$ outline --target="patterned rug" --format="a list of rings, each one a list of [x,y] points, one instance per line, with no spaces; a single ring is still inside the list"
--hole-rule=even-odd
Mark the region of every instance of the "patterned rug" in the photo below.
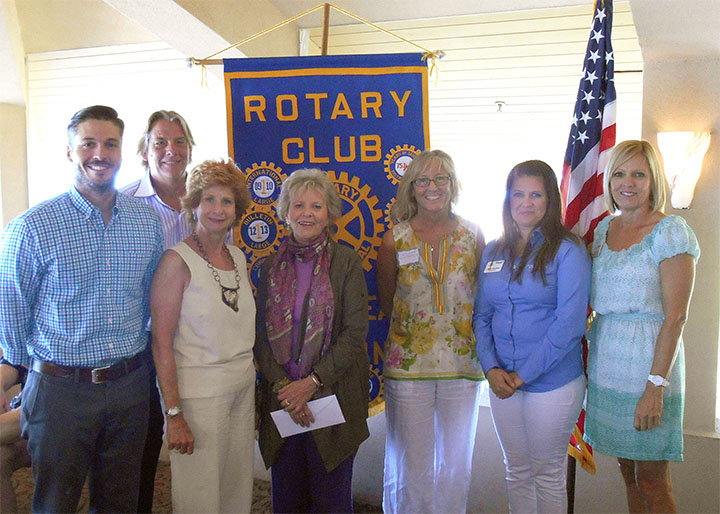
[[[170,463],[162,460],[158,464],[155,485],[153,508],[153,513],[172,513],[170,485]],[[13,483],[17,496],[19,514],[31,513],[31,501],[34,483],[30,468],[17,470],[13,476]],[[252,514],[267,514],[272,513],[272,504],[270,492],[270,483],[262,480],[254,480]],[[376,506],[355,502],[354,509],[356,513],[382,513],[382,508]],[[87,513],[89,509],[87,486],[83,490],[78,509],[78,513]]]

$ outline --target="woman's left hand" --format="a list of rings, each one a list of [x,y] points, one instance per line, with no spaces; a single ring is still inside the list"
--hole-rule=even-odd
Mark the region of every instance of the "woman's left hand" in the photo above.
[[[278,399],[282,408],[290,414],[293,419],[300,418],[301,413],[305,413],[306,416],[312,417],[310,410],[305,411],[307,402],[310,400],[317,389],[315,382],[311,378],[308,377],[292,382],[278,391]]]
[[[522,386],[525,385],[525,381],[517,374],[518,373],[514,371],[510,373],[509,374],[510,378],[515,389],[517,389]]]
[[[644,392],[637,403],[634,415],[634,426],[636,430],[641,431],[650,430],[660,425],[663,408],[663,387],[658,387],[648,383]]]
[[[311,410],[307,404],[304,404],[298,413],[293,412],[289,414],[291,418],[295,423],[304,427],[309,427],[315,420]]]

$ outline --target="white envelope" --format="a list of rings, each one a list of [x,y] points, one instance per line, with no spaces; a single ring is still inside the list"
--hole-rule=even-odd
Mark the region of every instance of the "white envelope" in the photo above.
[[[270,413],[276,425],[280,434],[284,438],[293,435],[346,422],[336,396],[332,395],[308,402],[307,404],[313,414],[315,420],[308,428],[295,423],[287,412],[283,410],[278,410]]]

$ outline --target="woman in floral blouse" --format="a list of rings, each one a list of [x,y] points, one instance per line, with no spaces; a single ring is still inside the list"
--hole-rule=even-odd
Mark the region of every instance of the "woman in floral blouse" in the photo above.
[[[469,485],[477,419],[478,384],[483,377],[476,352],[472,324],[472,315],[478,263],[484,247],[484,237],[477,227],[452,213],[451,205],[457,198],[459,188],[452,159],[441,150],[423,152],[412,161],[399,186],[393,214],[394,227],[385,233],[379,253],[377,266],[379,297],[382,311],[392,319],[385,347],[384,378],[387,425],[383,507],[385,513],[407,512],[446,513],[465,512]]]

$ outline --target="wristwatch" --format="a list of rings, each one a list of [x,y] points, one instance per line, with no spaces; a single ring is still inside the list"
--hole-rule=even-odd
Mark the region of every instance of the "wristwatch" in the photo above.
[[[177,416],[182,412],[182,408],[179,406],[169,407],[165,412],[166,416],[171,418]]]
[[[650,374],[648,377],[648,381],[651,382],[654,386],[659,387],[668,387],[670,384],[668,380],[667,380],[663,377],[659,375]]]

